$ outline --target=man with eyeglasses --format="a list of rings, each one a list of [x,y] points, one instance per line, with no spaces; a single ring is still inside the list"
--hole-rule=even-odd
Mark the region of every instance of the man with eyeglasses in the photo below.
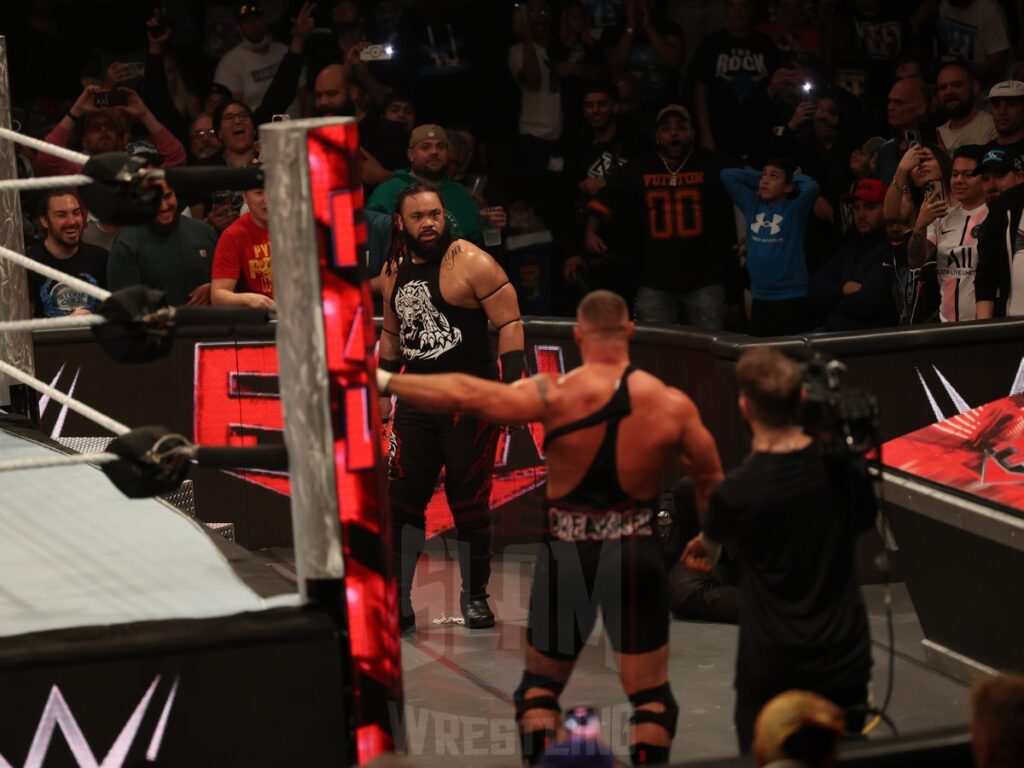
[[[230,100],[219,106],[212,115],[212,126],[223,148],[221,155],[224,164],[233,167],[241,167],[250,163],[257,154],[256,141],[257,137],[255,121],[251,109],[239,100]]]
[[[223,150],[223,145],[214,128],[213,119],[210,114],[203,113],[196,117],[190,128],[189,159],[190,164],[206,164],[218,156]]]

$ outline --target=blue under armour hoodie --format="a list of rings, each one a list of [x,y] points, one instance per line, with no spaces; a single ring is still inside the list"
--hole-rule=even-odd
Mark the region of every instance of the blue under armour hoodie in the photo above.
[[[760,300],[777,300],[807,297],[809,281],[804,246],[807,221],[821,188],[813,179],[799,172],[794,174],[793,180],[799,195],[776,203],[768,203],[759,198],[757,190],[762,174],[759,170],[731,168],[721,171],[721,180],[731,198],[744,215],[747,225],[747,245],[746,264],[750,279],[750,290],[753,297]]]

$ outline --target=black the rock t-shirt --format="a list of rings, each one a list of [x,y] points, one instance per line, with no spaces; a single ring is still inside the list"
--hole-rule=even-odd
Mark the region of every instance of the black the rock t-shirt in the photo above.
[[[757,32],[746,38],[734,37],[724,29],[705,38],[695,55],[693,65],[696,76],[707,88],[708,108],[716,150],[739,157],[745,157],[751,149],[750,122],[756,115],[756,104],[765,101],[764,92],[772,72],[780,65],[780,53],[771,38]]]
[[[770,691],[779,687],[818,690],[866,683],[871,663],[869,630],[862,598],[854,578],[853,550],[856,536],[870,528],[875,518],[876,505],[869,478],[863,466],[826,460],[815,443],[804,450],[788,453],[754,453],[746,463],[731,472],[713,491],[704,529],[709,538],[731,545],[736,556],[740,594],[740,636],[736,672],[736,688],[745,691]]]
[[[84,309],[93,313],[100,302],[65,283],[33,272],[28,272],[29,300],[33,306],[33,317],[56,317],[68,315],[77,310]],[[80,244],[77,254],[67,259],[56,258],[47,250],[44,243],[38,243],[26,249],[26,256],[48,266],[102,288],[106,287],[106,269],[108,254],[106,250],[97,246],[84,243]]]

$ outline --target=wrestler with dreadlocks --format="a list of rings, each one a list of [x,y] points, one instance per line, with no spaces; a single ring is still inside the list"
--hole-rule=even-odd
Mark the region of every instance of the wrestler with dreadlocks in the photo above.
[[[380,342],[380,368],[394,373],[404,366],[409,373],[459,372],[492,379],[498,378],[488,333],[488,320],[497,328],[502,382],[518,381],[524,370],[524,336],[516,293],[499,263],[473,243],[452,237],[439,191],[432,186],[416,183],[403,189],[396,199],[391,244],[381,277],[385,316]],[[401,401],[395,412],[392,433],[388,494],[392,512],[394,551],[398,568],[402,632],[416,629],[410,594],[416,562],[425,545],[425,510],[442,467],[446,469],[445,490],[458,536],[462,590],[459,602],[467,628],[489,628],[496,622],[486,599],[491,562],[490,493],[498,427],[473,416],[433,414]]]

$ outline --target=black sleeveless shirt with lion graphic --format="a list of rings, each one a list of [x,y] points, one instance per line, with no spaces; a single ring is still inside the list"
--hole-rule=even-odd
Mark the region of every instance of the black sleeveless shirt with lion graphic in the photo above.
[[[407,256],[399,266],[391,299],[391,306],[399,321],[399,342],[407,373],[424,373],[461,372],[492,379],[497,377],[497,369],[489,338],[486,315],[482,308],[469,309],[450,305],[442,296],[439,283],[441,262],[416,264]]]

